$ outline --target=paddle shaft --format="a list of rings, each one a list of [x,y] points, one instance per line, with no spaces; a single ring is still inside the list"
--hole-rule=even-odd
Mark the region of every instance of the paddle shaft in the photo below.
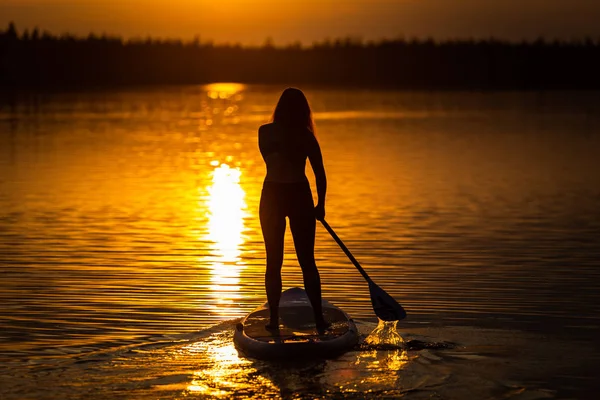
[[[368,282],[373,308],[378,318],[385,321],[397,321],[406,317],[406,313],[402,306],[381,288],[374,283],[368,275],[341,240],[325,220],[321,220],[322,224],[348,257],[364,278]]]
[[[371,284],[372,280],[354,257],[349,250],[326,221],[322,220],[320,221],[332,237],[337,243],[347,256],[354,265],[365,279]]]

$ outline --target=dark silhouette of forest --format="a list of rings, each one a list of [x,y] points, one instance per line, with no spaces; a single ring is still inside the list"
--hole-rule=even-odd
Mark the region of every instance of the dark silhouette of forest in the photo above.
[[[372,87],[411,89],[511,90],[600,89],[600,42],[587,39],[576,41],[547,41],[541,38],[535,41],[511,42],[494,39],[480,40],[449,40],[437,42],[430,39],[363,41],[355,39],[326,40],[304,47],[299,43],[277,48],[268,41],[261,47],[246,47],[236,44],[214,44],[210,42],[149,39],[124,40],[118,37],[90,35],[84,38],[66,34],[57,36],[37,30],[19,33],[12,22],[6,31],[0,31],[0,87],[10,90],[35,89],[85,88],[130,85],[167,84],[192,84],[225,81],[248,83]]]

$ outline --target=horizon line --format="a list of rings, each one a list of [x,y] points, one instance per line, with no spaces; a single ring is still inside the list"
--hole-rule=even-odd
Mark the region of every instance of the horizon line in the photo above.
[[[534,38],[508,39],[491,35],[487,36],[461,36],[442,38],[435,38],[431,36],[408,35],[400,34],[394,37],[383,36],[376,39],[365,39],[360,35],[349,34],[345,36],[325,37],[319,40],[312,40],[309,44],[301,40],[291,40],[284,43],[277,43],[271,35],[267,35],[261,44],[244,44],[238,41],[218,41],[211,38],[203,39],[200,33],[195,34],[192,38],[167,36],[137,35],[128,36],[120,34],[105,32],[98,33],[91,31],[86,34],[78,34],[65,31],[58,34],[36,25],[32,28],[26,27],[21,30],[18,29],[14,21],[9,21],[5,30],[0,29],[0,34],[6,34],[13,26],[18,37],[21,41],[25,33],[31,35],[37,30],[40,37],[46,35],[56,39],[70,38],[85,40],[92,38],[118,40],[124,44],[150,41],[165,42],[172,42],[184,44],[195,44],[231,47],[258,48],[272,47],[276,48],[303,47],[308,48],[328,44],[333,45],[338,42],[364,46],[371,44],[375,45],[390,42],[417,42],[421,43],[430,42],[441,44],[455,42],[491,42],[509,44],[529,44],[541,41],[548,43],[574,44],[591,41],[596,44],[600,44],[600,35],[591,35],[575,36],[569,39],[540,35]]]

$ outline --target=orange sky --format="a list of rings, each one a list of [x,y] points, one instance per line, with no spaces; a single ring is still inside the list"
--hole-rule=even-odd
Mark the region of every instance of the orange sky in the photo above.
[[[357,36],[366,39],[376,39],[384,37],[411,36],[443,38],[454,37],[486,37],[493,36],[510,39],[533,38],[541,35],[566,39],[585,36],[600,37],[600,1],[596,0],[0,0],[0,27],[5,27],[9,21],[14,20],[20,30],[37,26],[55,33],[69,32],[85,35],[91,31],[115,34],[126,37],[138,36],[173,37],[189,39],[198,34],[205,40],[240,42],[246,44],[261,44],[268,37],[281,44],[299,40],[306,44],[329,37]]]

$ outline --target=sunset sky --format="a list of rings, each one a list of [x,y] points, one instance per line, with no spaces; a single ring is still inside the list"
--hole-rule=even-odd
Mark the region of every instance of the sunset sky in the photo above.
[[[143,37],[148,36],[190,39],[197,35],[203,40],[238,42],[245,44],[261,44],[269,36],[279,45],[298,40],[306,44],[318,40],[348,36],[360,37],[364,39],[394,38],[399,36],[412,37],[456,38],[493,36],[510,40],[529,39],[542,35],[548,38],[572,39],[589,35],[596,39],[600,37],[600,1],[596,0],[177,0],[0,0],[0,26],[4,30],[9,21],[14,21],[20,31],[37,26],[56,34],[67,32],[84,35],[90,32],[115,34],[125,37]]]

